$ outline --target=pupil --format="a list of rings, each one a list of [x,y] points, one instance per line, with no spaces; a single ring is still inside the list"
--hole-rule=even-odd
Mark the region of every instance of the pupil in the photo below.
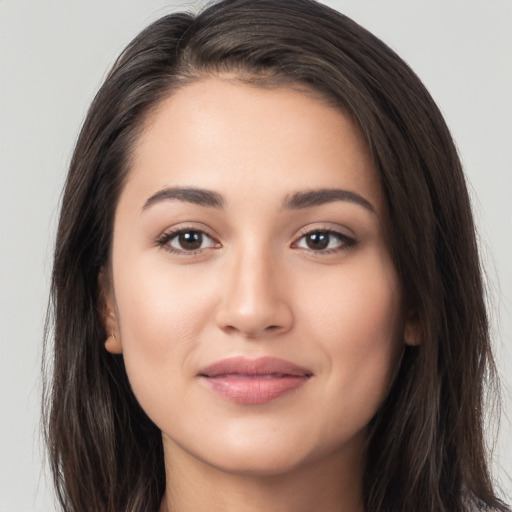
[[[179,243],[183,249],[192,250],[199,249],[202,244],[202,234],[198,232],[187,232],[179,234]]]
[[[324,232],[319,232],[308,235],[306,243],[309,248],[312,249],[320,250],[324,249],[328,246],[329,242],[329,234]]]

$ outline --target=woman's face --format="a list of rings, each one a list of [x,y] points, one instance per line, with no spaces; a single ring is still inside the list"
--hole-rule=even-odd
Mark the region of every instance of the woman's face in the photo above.
[[[186,86],[166,99],[149,120],[134,149],[131,170],[119,200],[114,225],[111,286],[103,286],[110,311],[105,320],[107,329],[117,336],[106,341],[107,351],[123,353],[130,384],[141,406],[163,433],[165,455],[247,474],[276,474],[332,458],[360,460],[368,424],[387,393],[402,351],[405,325],[400,284],[384,238],[382,197],[372,162],[362,136],[348,116],[305,93],[285,88],[261,89],[226,79],[208,78]]]

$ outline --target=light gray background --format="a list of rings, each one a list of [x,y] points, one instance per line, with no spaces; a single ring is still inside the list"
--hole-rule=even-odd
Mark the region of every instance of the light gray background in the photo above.
[[[85,1],[45,0],[0,0],[0,415],[0,512],[54,511],[49,485],[44,475],[39,437],[40,359],[42,332],[51,266],[51,256],[60,193],[74,141],[90,101],[117,54],[146,24],[176,8],[194,8],[198,2],[177,2],[154,0],[89,0]],[[449,1],[331,0],[326,2],[360,22],[394,48],[417,72],[439,104],[456,139],[470,182],[488,276],[497,359],[503,380],[505,413],[512,414],[512,189],[512,0]],[[505,414],[494,461],[506,496],[512,498],[512,428]]]

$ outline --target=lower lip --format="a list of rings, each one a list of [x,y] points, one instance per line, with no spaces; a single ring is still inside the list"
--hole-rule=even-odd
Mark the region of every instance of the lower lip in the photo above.
[[[209,386],[214,392],[231,401],[242,404],[254,405],[267,403],[281,396],[298,389],[304,385],[310,377],[306,376],[288,376],[273,378],[265,378],[256,376],[230,377],[218,376],[220,377],[203,377]]]

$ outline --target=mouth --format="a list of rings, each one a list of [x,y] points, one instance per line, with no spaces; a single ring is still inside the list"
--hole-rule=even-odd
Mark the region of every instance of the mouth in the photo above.
[[[232,402],[249,405],[255,405],[269,402],[283,395],[299,389],[313,376],[312,372],[286,360],[270,357],[263,357],[256,359],[252,359],[241,357],[234,357],[219,361],[201,370],[197,376],[203,379],[211,390],[222,397]]]

